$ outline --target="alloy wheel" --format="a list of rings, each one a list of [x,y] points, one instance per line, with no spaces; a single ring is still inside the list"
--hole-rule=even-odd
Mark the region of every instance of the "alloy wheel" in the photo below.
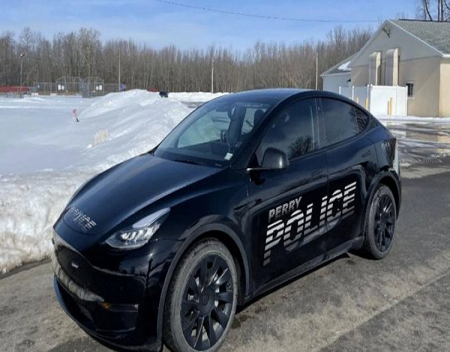
[[[394,236],[395,218],[393,201],[388,195],[384,194],[379,200],[377,210],[375,214],[375,243],[379,251],[383,252],[387,251],[390,247]]]
[[[232,311],[234,296],[234,290],[232,277],[229,266],[223,258],[217,255],[209,255],[203,258],[197,266],[191,273],[182,297],[181,308],[181,320],[183,333],[189,345],[196,350],[201,351],[206,350],[215,345],[223,334],[229,322]]]

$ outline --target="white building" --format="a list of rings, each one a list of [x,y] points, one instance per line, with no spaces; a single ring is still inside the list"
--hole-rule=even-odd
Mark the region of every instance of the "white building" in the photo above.
[[[340,93],[350,97],[369,108],[373,113],[384,114],[391,112],[396,115],[435,116],[450,116],[450,22],[443,22],[412,20],[389,20],[384,22],[360,51],[353,56],[349,65],[351,80],[351,88],[346,84],[342,84],[336,89],[337,81],[332,69],[328,70],[322,74],[324,81],[324,89]]]
[[[323,79],[323,90],[335,92],[339,92],[339,87],[351,87],[351,70],[350,65],[351,61],[355,55],[352,55],[329,69],[320,75]]]

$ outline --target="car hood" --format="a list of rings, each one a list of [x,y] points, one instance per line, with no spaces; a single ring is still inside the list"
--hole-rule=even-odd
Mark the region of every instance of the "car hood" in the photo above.
[[[63,217],[65,224],[75,231],[89,235],[105,234],[138,211],[180,189],[221,171],[219,168],[196,165],[159,158],[149,154],[144,154],[114,167],[97,176],[87,183],[76,195],[69,204]]]

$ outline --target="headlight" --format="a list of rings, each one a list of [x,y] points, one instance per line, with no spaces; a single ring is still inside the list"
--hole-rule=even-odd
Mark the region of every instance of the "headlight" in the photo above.
[[[141,247],[149,241],[159,228],[167,217],[170,210],[170,208],[165,208],[146,217],[137,222],[130,228],[119,231],[106,240],[107,244],[114,248],[127,250],[128,249],[133,249]]]

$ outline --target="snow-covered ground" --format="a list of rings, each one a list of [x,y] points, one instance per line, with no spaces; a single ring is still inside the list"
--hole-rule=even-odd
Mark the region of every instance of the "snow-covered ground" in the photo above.
[[[52,247],[51,240],[52,225],[75,190],[88,178],[119,162],[149,150],[154,146],[179,122],[192,110],[175,98],[160,98],[158,94],[144,91],[134,90],[123,93],[113,93],[101,98],[85,99],[78,97],[29,97],[22,99],[0,98],[0,272],[9,270],[26,262],[42,259],[49,255]],[[205,100],[204,94],[187,94],[183,99],[200,102]],[[73,109],[77,109],[79,123],[75,122],[73,115]]]
[[[378,119],[383,122],[391,122],[412,123],[433,123],[446,124],[450,124],[450,117],[427,117],[407,116],[377,116]]]

